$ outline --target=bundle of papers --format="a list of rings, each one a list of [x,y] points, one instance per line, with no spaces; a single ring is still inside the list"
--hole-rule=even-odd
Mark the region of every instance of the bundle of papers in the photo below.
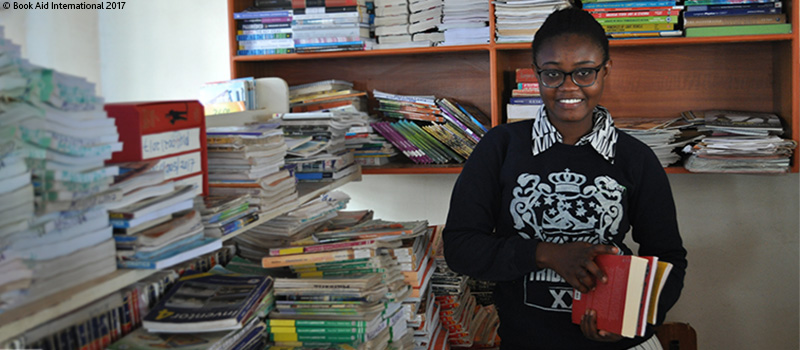
[[[514,43],[519,42],[530,43],[539,27],[540,27],[548,15],[557,9],[568,6],[568,2],[564,0],[494,0],[496,21],[496,43]]]

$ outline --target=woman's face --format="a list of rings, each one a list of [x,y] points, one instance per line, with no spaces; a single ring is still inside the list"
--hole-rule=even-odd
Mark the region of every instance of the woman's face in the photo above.
[[[555,88],[549,88],[542,85],[542,73],[538,76],[540,83],[540,93],[547,110],[550,121],[558,128],[566,127],[585,128],[591,128],[592,122],[592,111],[599,102],[604,88],[604,79],[609,75],[610,61],[604,64],[604,56],[601,48],[585,36],[573,34],[566,34],[551,38],[543,43],[537,54],[535,70],[539,71],[551,69],[569,73],[581,68],[601,68],[597,73],[597,78],[591,86],[582,87],[575,84],[571,75],[566,75],[563,84]],[[576,81],[581,81],[578,77],[574,77]]]

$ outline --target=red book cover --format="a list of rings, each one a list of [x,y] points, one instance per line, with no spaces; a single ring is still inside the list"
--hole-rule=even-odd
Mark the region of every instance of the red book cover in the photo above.
[[[515,73],[515,77],[516,83],[537,83],[538,81],[535,72],[533,68],[517,68]]]
[[[572,311],[572,322],[578,324],[588,308],[596,311],[597,329],[603,330],[631,338],[637,335],[643,293],[648,266],[648,259],[627,255],[599,255],[594,260],[609,278],[607,283],[598,282],[594,290],[587,293],[581,293],[574,289]]]
[[[179,101],[134,102],[105,104],[105,110],[110,118],[114,118],[123,147],[121,151],[113,153],[111,159],[107,163],[133,162],[147,160],[159,160],[153,168],[165,170],[167,179],[178,182],[198,185],[203,195],[208,194],[206,133],[204,108],[197,100]]]

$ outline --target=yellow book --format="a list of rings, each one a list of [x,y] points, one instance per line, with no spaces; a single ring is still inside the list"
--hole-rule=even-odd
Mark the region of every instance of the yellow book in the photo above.
[[[651,324],[656,324],[658,302],[661,292],[673,265],[670,262],[658,261],[656,273],[652,288],[652,292],[649,306],[647,322]]]

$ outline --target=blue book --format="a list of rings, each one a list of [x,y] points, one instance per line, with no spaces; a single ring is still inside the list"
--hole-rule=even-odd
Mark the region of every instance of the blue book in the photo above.
[[[254,55],[266,55],[285,54],[294,53],[296,49],[292,48],[283,48],[279,49],[260,49],[238,50],[237,55],[245,56]]]
[[[240,41],[255,40],[283,39],[292,38],[292,33],[264,33],[262,34],[242,34],[236,36],[236,40]]]
[[[157,259],[135,260],[130,260],[118,259],[117,264],[119,268],[150,269],[163,269],[214,251],[218,249],[222,248],[221,240],[213,238],[204,238],[196,242],[181,249],[177,249],[169,253],[157,257]]]
[[[313,43],[303,43],[301,44],[295,43],[295,48],[318,47],[324,47],[328,46],[333,47],[340,46],[355,45],[359,45],[363,44],[363,41],[349,41],[345,42],[335,42]]]
[[[744,10],[767,9],[782,9],[782,2],[778,1],[779,2],[757,3],[733,4],[707,5],[694,5],[685,7],[685,13],[693,12],[716,11]]]
[[[764,8],[762,9],[743,9],[727,10],[705,11],[701,11],[685,12],[684,15],[686,17],[696,17],[719,16],[741,15],[760,14],[777,14],[781,13],[780,8]]]
[[[246,10],[241,12],[234,12],[234,19],[238,20],[245,19],[261,18],[278,17],[290,17],[294,14],[292,10],[282,10],[260,11],[250,11]]]

